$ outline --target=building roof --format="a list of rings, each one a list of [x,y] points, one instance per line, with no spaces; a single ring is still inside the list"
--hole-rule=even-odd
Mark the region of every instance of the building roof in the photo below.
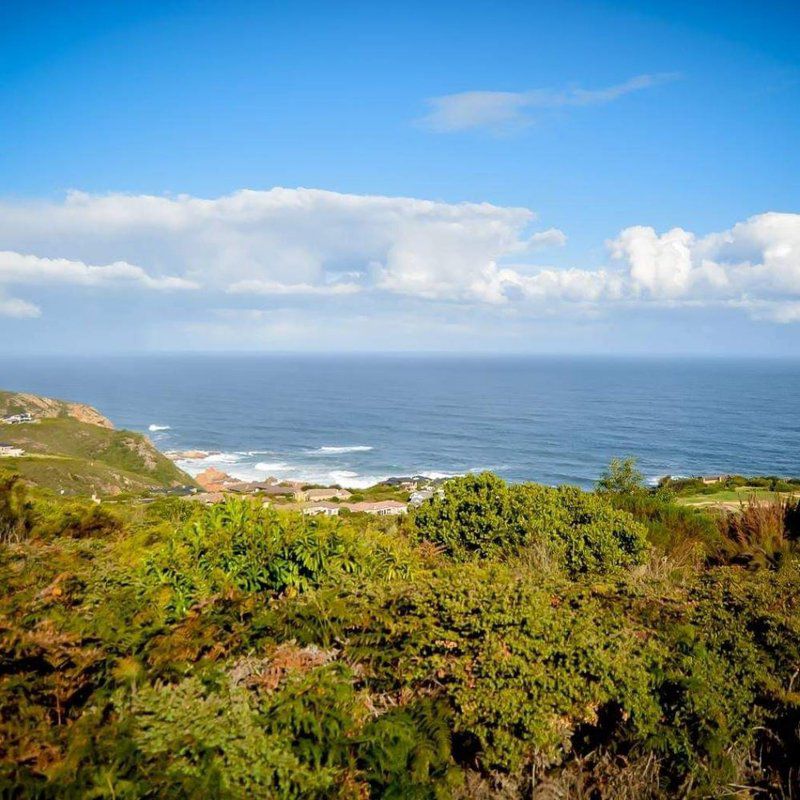
[[[352,494],[348,490],[334,487],[330,487],[326,488],[319,488],[306,490],[305,493],[306,497],[310,500],[318,499],[319,500],[324,500],[333,497],[337,497],[341,499],[349,498]]]
[[[394,500],[384,500],[382,501],[364,501],[345,505],[344,507],[348,508],[352,511],[365,511],[398,508],[406,509],[408,504]]]
[[[299,492],[300,490],[294,486],[269,485],[265,485],[259,490],[261,494],[275,496],[286,496],[293,495]]]

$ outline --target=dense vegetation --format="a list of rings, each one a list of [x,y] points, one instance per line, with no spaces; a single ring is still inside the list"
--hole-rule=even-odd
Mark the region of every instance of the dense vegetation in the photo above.
[[[0,796],[49,798],[560,798],[797,797],[800,740],[800,560],[796,551],[800,512],[789,503],[756,504],[728,517],[677,505],[669,490],[643,490],[633,466],[619,461],[602,479],[597,493],[533,485],[509,486],[490,473],[451,480],[415,513],[401,520],[351,515],[341,520],[275,512],[243,499],[207,508],[178,498],[99,505],[40,494],[8,474],[0,483]]]

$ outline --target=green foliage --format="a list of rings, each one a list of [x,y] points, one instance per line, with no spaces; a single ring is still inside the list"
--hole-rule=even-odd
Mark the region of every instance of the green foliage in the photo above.
[[[273,695],[260,698],[245,689],[225,683],[218,689],[208,689],[196,677],[188,678],[176,686],[163,685],[138,691],[127,710],[133,720],[133,739],[140,784],[150,792],[172,797],[209,797],[247,800],[255,795],[285,798],[329,797],[342,768],[343,754],[347,753],[347,737],[353,725],[353,695],[350,683],[331,675],[329,668],[293,682]]]
[[[622,458],[614,457],[601,475],[597,482],[597,489],[601,492],[620,494],[631,494],[643,490],[644,477],[637,467],[637,459],[633,457]]]
[[[386,538],[363,539],[336,519],[280,514],[253,501],[231,499],[206,508],[179,529],[149,561],[146,568],[147,579],[171,590],[171,605],[177,615],[183,614],[194,603],[215,594],[236,590],[244,592],[302,592],[331,580],[364,574],[390,577],[407,575],[411,565],[411,554]]]
[[[704,555],[709,556],[718,550],[721,544],[721,537],[719,528],[715,517],[701,510],[677,504],[669,493],[661,489],[655,492],[641,492],[609,495],[609,500],[616,508],[626,511],[647,527],[649,541],[660,550],[673,557],[678,557],[697,549]]]
[[[646,548],[644,528],[625,512],[614,509],[609,502],[597,495],[583,492],[574,487],[551,488],[535,484],[509,485],[489,472],[455,479],[446,483],[442,496],[436,496],[424,503],[416,513],[415,522],[420,537],[441,546],[458,561],[474,556],[489,557],[516,552],[522,547],[540,544],[548,548],[571,574],[608,571],[640,563]]]
[[[569,487],[511,486],[488,474],[452,481],[411,520],[310,518],[239,500],[211,507],[175,499],[99,506],[20,492],[10,480],[0,496],[4,519],[24,519],[27,532],[0,545],[0,796],[56,798],[445,798],[546,795],[606,798],[647,796],[652,798],[729,796],[734,786],[751,786],[760,797],[791,796],[800,742],[800,702],[796,674],[800,658],[800,560],[790,545],[775,559],[698,558],[679,570],[653,568],[653,560],[672,562],[688,547],[712,554],[725,536],[709,513],[677,506],[667,492],[590,494]],[[798,507],[785,507],[783,538],[796,539]],[[651,562],[631,570],[643,557],[645,533],[654,544]],[[532,554],[544,549],[557,568],[542,570]]]
[[[37,521],[36,534],[45,538],[57,536],[76,538],[91,538],[110,537],[120,532],[123,527],[123,520],[106,506],[93,503],[79,502],[49,503],[45,508],[40,504],[41,513]]]
[[[3,471],[0,474],[0,544],[23,540],[29,536],[34,524],[32,504],[29,500],[26,488],[16,473]]]

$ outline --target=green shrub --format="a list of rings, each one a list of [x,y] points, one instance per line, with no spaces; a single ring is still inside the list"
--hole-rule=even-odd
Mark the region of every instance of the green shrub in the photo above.
[[[176,686],[164,685],[139,691],[128,709],[133,718],[133,738],[138,783],[150,795],[178,798],[213,797],[228,800],[248,800],[253,797],[300,798],[324,797],[336,778],[336,771],[318,762],[304,762],[294,751],[290,728],[285,728],[276,733],[269,730],[255,700],[246,689],[224,686],[218,690],[207,689],[197,678],[191,677]],[[318,726],[319,722],[310,715],[303,721],[309,727]],[[320,752],[327,752],[321,741]],[[273,720],[270,728],[277,727]]]
[[[455,479],[446,484],[442,495],[426,501],[415,514],[415,525],[420,537],[441,546],[455,559],[464,560],[474,556],[488,557],[516,552],[521,547],[538,543],[547,546],[570,573],[601,572],[640,563],[646,547],[644,528],[625,512],[617,510],[603,497],[571,487],[552,488],[534,484],[508,485],[489,472]]]
[[[402,576],[408,574],[412,561],[410,552],[399,543],[384,536],[364,537],[338,520],[294,514],[280,514],[253,501],[235,499],[206,508],[179,529],[148,561],[145,572],[148,583],[168,588],[172,594],[171,607],[180,616],[197,600],[233,590],[244,592],[302,592],[329,580],[354,575]]]

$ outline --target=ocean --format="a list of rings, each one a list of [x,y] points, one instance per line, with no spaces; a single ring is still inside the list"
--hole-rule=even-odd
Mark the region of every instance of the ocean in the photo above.
[[[415,475],[446,476],[488,469],[510,480],[591,485],[612,456],[635,456],[649,481],[661,476],[718,473],[800,475],[800,361],[757,360],[470,356],[144,355],[127,357],[6,357],[0,360],[0,388],[41,394],[93,404],[119,426],[146,433],[162,451],[205,450],[209,455],[180,462],[193,475],[211,465],[243,479],[273,477],[361,487],[391,476]]]

